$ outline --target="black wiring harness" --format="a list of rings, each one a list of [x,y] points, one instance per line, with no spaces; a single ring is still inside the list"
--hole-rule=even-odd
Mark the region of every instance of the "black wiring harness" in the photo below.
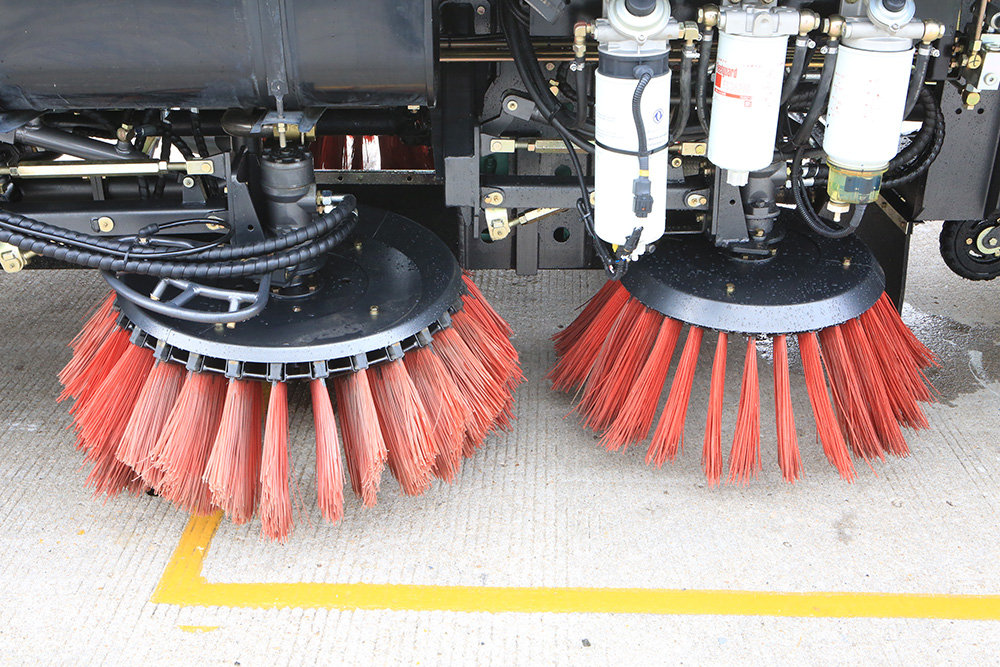
[[[16,246],[23,252],[31,252],[53,259],[95,269],[177,279],[218,279],[257,276],[292,267],[324,255],[344,241],[357,224],[356,200],[348,194],[332,211],[317,218],[306,226],[282,236],[240,245],[223,245],[231,236],[231,229],[222,238],[192,247],[178,249],[175,244],[156,239],[155,235],[168,228],[205,222],[219,224],[217,220],[187,220],[148,226],[132,239],[109,239],[63,229],[26,217],[0,211],[0,241]]]

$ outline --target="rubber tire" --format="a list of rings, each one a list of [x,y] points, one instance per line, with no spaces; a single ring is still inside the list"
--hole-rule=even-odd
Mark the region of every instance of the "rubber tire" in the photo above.
[[[1000,273],[1000,257],[985,259],[977,252],[970,252],[970,246],[965,243],[967,238],[977,238],[984,228],[998,223],[994,218],[982,221],[944,221],[939,239],[941,255],[946,265],[956,274],[969,280],[981,281],[995,279]]]

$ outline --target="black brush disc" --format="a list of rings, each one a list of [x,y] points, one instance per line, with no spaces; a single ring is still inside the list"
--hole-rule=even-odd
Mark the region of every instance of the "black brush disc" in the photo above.
[[[308,278],[304,288],[292,295],[273,294],[261,314],[231,327],[190,322],[152,313],[119,296],[117,303],[129,326],[142,331],[134,339],[151,348],[167,346],[168,359],[191,366],[192,353],[203,368],[241,377],[283,379],[314,376],[345,371],[393,358],[415,345],[428,343],[433,334],[448,324],[448,312],[459,306],[462,290],[462,270],[446,245],[430,230],[402,216],[376,209],[360,208],[360,220],[353,236],[331,253],[324,267]],[[155,287],[157,279],[129,274],[121,278],[129,287],[149,294]],[[313,369],[315,362],[325,363],[326,369]]]
[[[705,328],[750,334],[783,334],[815,330],[842,323],[867,311],[883,293],[885,284],[884,274],[868,247],[859,238],[830,239],[797,229],[790,229],[776,248],[777,254],[765,260],[744,260],[722,251],[701,235],[662,239],[653,253],[634,263],[622,280],[623,286],[644,305],[672,318]]]

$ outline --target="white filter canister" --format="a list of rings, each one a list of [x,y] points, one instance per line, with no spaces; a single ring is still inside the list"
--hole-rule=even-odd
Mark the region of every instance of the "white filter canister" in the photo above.
[[[841,167],[862,171],[878,171],[884,169],[898,151],[914,50],[888,51],[869,51],[841,45],[838,56],[830,93],[823,147],[831,162]]]
[[[763,169],[772,163],[773,159],[788,40],[787,36],[757,37],[720,33],[711,114],[711,122],[706,155],[715,166],[729,170],[728,181],[734,185],[746,185],[749,172]]]
[[[640,106],[649,150],[663,149],[649,155],[649,176],[653,201],[652,209],[646,218],[637,217],[633,211],[633,182],[639,175],[638,156],[614,152],[603,147],[637,153],[638,139],[631,106],[638,80],[609,77],[598,71],[596,75],[595,102],[595,133],[598,144],[595,157],[595,231],[598,237],[611,244],[623,245],[635,228],[642,227],[638,250],[660,238],[664,234],[666,209],[668,156],[665,148],[669,135],[670,71],[651,79],[644,90]]]

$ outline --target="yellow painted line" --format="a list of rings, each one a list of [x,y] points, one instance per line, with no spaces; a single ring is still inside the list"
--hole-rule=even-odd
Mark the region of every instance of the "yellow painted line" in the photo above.
[[[550,588],[407,585],[392,584],[268,583],[210,583],[200,574],[212,538],[220,522],[221,513],[210,517],[191,517],[153,595],[152,602],[184,606],[207,606],[269,608],[384,609],[397,610],[484,612],[625,613],[691,615],[727,615],[842,618],[859,617],[1000,620],[1000,596],[855,593],[826,592],[802,593],[749,591],[618,588]]]
[[[204,633],[213,631],[218,629],[220,626],[211,626],[189,625],[178,625],[179,629],[185,632],[192,633]]]

